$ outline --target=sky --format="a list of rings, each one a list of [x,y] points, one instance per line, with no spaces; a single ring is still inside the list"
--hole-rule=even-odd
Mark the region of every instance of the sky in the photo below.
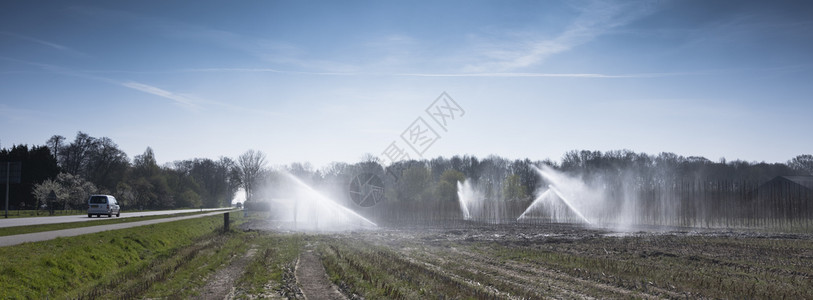
[[[380,157],[385,163],[400,159],[463,155],[559,160],[567,150],[629,150],[654,154],[666,152],[712,159],[782,162],[813,150],[813,3],[806,1],[211,1],[1,1],[0,6],[0,148],[17,144],[42,145],[53,135],[63,135],[71,142],[79,130],[95,137],[109,137],[131,158],[151,146],[159,163],[195,158],[235,157],[252,148],[264,152],[272,166],[306,161],[317,167],[333,162],[359,162],[366,153]]]

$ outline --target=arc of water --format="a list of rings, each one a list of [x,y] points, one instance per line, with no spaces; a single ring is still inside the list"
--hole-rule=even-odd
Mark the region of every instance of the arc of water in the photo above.
[[[517,219],[517,221],[518,221],[523,218],[526,214],[537,206],[538,206],[541,201],[550,193],[550,189],[548,189],[535,199],[529,206]]]
[[[303,182],[295,176],[289,173],[285,172],[284,174],[297,184],[306,189],[321,199],[326,201],[323,202],[333,207],[340,210],[342,212],[349,214],[349,215],[357,218],[365,223],[377,227],[377,224],[365,218],[354,211],[344,206],[339,204],[323,195],[308,185]]]
[[[549,185],[549,191],[553,191],[564,204],[587,224],[592,224],[580,211],[570,204],[566,197],[563,196],[553,185]]]

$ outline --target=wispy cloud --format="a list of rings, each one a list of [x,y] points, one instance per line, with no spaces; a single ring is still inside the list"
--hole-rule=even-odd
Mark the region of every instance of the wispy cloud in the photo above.
[[[171,74],[194,73],[266,73],[287,74],[310,75],[335,76],[373,75],[386,75],[388,74],[372,73],[350,72],[319,72],[297,71],[266,68],[252,68],[230,67],[218,67],[214,68],[197,68],[175,69],[143,71],[123,70],[84,70],[83,72],[90,74]]]
[[[118,20],[126,20],[132,24],[138,24],[137,28],[146,29],[173,39],[197,41],[232,50],[254,57],[265,62],[319,72],[330,73],[345,73],[356,72],[360,70],[358,66],[351,64],[308,55],[308,51],[294,44],[284,41],[258,37],[165,18],[143,15],[125,11],[90,7],[76,7],[75,10],[86,15],[97,18],[106,18]]]
[[[172,100],[176,103],[188,109],[196,109],[200,108],[195,97],[188,95],[176,93],[153,86],[133,81],[122,81],[106,77],[90,74],[86,72],[73,70],[56,65],[32,62],[4,57],[0,57],[0,59],[31,65],[51,73],[83,78],[122,86],[142,92]]]
[[[562,78],[651,78],[672,76],[687,75],[691,73],[653,73],[631,74],[622,74],[618,75],[591,73],[537,73],[497,72],[495,73],[410,73],[394,74],[397,76],[433,77],[539,77]]]
[[[19,124],[19,122],[24,122],[34,120],[41,120],[47,118],[53,118],[54,116],[47,115],[45,112],[19,108],[0,103],[0,120],[4,120],[2,122],[12,125],[11,128]]]
[[[84,72],[101,74],[108,73],[141,74],[161,74],[184,73],[217,73],[224,72],[247,73],[264,73],[287,74],[309,75],[322,76],[374,76],[419,77],[538,77],[561,78],[653,78],[662,77],[705,74],[713,71],[687,72],[647,73],[625,74],[578,73],[549,73],[527,72],[483,72],[461,73],[424,73],[370,72],[313,72],[297,71],[263,68],[194,68],[190,69],[146,71],[102,70],[90,70]],[[720,70],[712,70],[715,72],[720,72]]]
[[[255,108],[249,108],[229,103],[200,98],[196,96],[188,94],[174,92],[161,88],[155,86],[133,81],[120,82],[120,85],[125,87],[156,96],[171,100],[176,104],[186,109],[195,111],[203,109],[205,107],[210,108],[217,107],[239,113],[244,114],[251,114],[265,116],[278,116],[278,113]]]
[[[193,68],[191,69],[184,69],[176,70],[173,72],[183,73],[187,72],[194,73],[219,72],[228,72],[251,73],[269,73],[290,74],[313,75],[340,76],[365,75],[365,73],[355,72],[319,72],[297,71],[286,70],[267,68]]]
[[[503,72],[515,70],[538,64],[553,55],[565,52],[575,47],[589,42],[615,28],[620,27],[642,17],[652,13],[655,9],[651,2],[632,2],[594,1],[585,7],[580,8],[580,14],[556,37],[548,39],[522,39],[513,43],[495,42],[491,45],[484,46],[485,50],[481,54],[481,62],[470,64],[463,69],[467,72]]]
[[[139,91],[172,100],[176,103],[186,107],[195,109],[199,108],[194,99],[190,96],[176,93],[172,92],[153,86],[137,82],[131,81],[121,83],[122,86]]]
[[[86,54],[66,46],[56,43],[40,39],[25,35],[10,32],[0,31],[0,35],[4,35],[27,41],[33,43],[48,47],[49,48],[76,55],[83,56],[87,56]]]
[[[0,59],[17,63],[32,66],[49,73],[59,74],[69,76],[78,77],[115,84],[118,83],[117,81],[109,78],[93,75],[89,73],[81,71],[77,71],[56,65],[52,64],[42,63],[23,60],[2,56],[0,56]],[[24,72],[30,72],[29,70]]]
[[[123,70],[103,69],[83,70],[83,72],[91,74],[170,74],[195,73],[218,73],[225,72],[248,73],[291,73],[293,72],[269,68],[252,68],[230,67],[213,67],[211,68],[194,68],[176,69],[154,70],[145,71],[135,70]]]
[[[38,68],[49,73],[60,74],[68,76],[78,77],[120,86],[148,94],[168,99],[184,109],[195,111],[203,109],[206,107],[217,107],[245,114],[253,114],[265,116],[275,116],[279,115],[278,113],[254,108],[249,108],[229,103],[206,99],[190,94],[175,92],[149,84],[130,80],[123,81],[103,76],[95,75],[101,73],[106,73],[106,71],[96,71],[92,72],[84,71],[77,71],[54,65],[21,60],[0,56],[0,59],[30,65]],[[242,72],[283,72],[278,70],[268,69],[230,68],[213,68],[211,69],[196,69],[184,70],[190,72],[221,72],[225,71]],[[111,73],[117,73],[117,71],[111,71]],[[175,71],[165,71],[168,72],[177,72]]]
[[[295,71],[267,68],[246,68],[234,67],[177,69],[177,70],[136,71],[114,70],[92,70],[74,71],[53,65],[23,61],[4,57],[0,57],[2,59],[33,65],[50,72],[91,79],[116,84],[173,100],[181,100],[177,102],[184,105],[193,104],[190,108],[206,103],[232,108],[236,108],[219,102],[208,101],[190,96],[172,93],[156,87],[147,89],[148,85],[132,81],[123,82],[93,74],[162,74],[185,73],[218,73],[222,72],[292,74],[322,76],[375,76],[380,77],[384,76],[407,77],[483,77],[506,78],[534,77],[545,78],[601,79],[642,78],[657,78],[664,77],[739,72],[743,69],[719,70],[704,70],[693,72],[636,73],[630,74],[575,73],[550,73],[528,72],[482,72],[460,73],[403,73],[391,72],[387,73],[369,72],[344,73],[338,72],[311,72]],[[807,68],[811,65],[791,66],[775,69],[781,70],[797,68]],[[170,94],[180,97],[177,99],[166,97]],[[773,71],[774,69],[758,69],[762,71]]]

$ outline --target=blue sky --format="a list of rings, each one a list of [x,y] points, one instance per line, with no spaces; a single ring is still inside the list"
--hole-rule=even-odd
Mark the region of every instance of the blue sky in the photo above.
[[[813,6],[807,2],[759,1],[490,1],[427,2],[361,1],[338,2],[288,1],[193,2],[167,1],[4,1],[0,3],[0,148],[18,144],[42,144],[55,133],[72,140],[77,131],[112,139],[131,157],[152,146],[160,163],[199,157],[237,156],[250,148],[264,151],[272,164],[309,161],[318,167],[333,161],[357,162],[365,152],[380,156],[420,116],[432,124],[425,110],[444,90],[466,112],[437,132],[440,137],[422,156],[427,157],[465,154],[558,160],[566,151],[576,149],[601,150],[627,149],[654,154],[661,152],[752,161],[783,162],[799,154],[813,153],[813,17]]]

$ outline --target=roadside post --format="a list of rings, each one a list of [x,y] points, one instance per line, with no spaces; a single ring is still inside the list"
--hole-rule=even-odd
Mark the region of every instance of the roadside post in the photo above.
[[[223,216],[224,216],[224,233],[229,231],[229,218],[230,212],[225,212]]]

